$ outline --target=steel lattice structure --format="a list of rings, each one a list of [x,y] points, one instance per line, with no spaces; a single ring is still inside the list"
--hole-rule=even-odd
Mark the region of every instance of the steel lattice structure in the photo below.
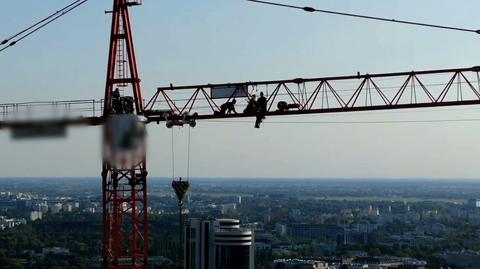
[[[210,93],[212,89],[220,87],[244,87],[250,96],[262,89],[267,93],[268,101],[268,110],[265,116],[299,115],[381,110],[407,109],[472,105],[480,105],[480,67],[476,67],[373,74],[347,76],[312,78],[299,78],[287,80],[259,81],[239,83],[206,84],[200,85],[160,87],[142,109],[142,114],[148,122],[161,122],[171,119],[193,119],[197,120],[231,118],[255,117],[257,115],[249,113],[227,114],[217,114],[220,104],[232,98],[213,99]],[[78,108],[76,117],[50,121],[54,123],[68,125],[102,125],[106,120],[106,115],[101,115],[105,107],[94,104],[104,104],[104,99],[98,101],[92,100],[76,100],[59,102],[64,106],[84,105]],[[15,115],[15,111],[32,109],[31,106],[52,107],[58,107],[58,102],[48,102],[42,103],[0,104],[4,111],[12,108],[10,114]],[[0,128],[11,128],[27,126],[37,123],[39,121],[16,121],[2,120],[0,124]],[[280,110],[275,107],[275,101],[285,101],[296,104],[298,108],[287,110]],[[186,117],[182,117],[185,112],[190,114]],[[272,91],[268,92],[269,86]]]
[[[213,89],[223,87],[246,88],[250,96],[254,93],[258,93],[258,88],[268,91],[269,85],[273,90],[268,96],[268,109],[264,116],[292,115],[382,110],[468,105],[475,105],[480,104],[479,76],[480,67],[466,68],[374,74],[316,78],[249,82],[241,83],[230,83],[164,87],[158,88],[155,94],[147,103],[145,113],[149,121],[164,121],[169,114],[164,111],[171,111],[171,118],[180,117],[185,113],[192,114],[197,111],[198,116],[188,116],[197,119],[206,119],[251,117],[256,115],[250,113],[226,114],[220,115],[215,113],[219,108],[218,99],[213,99],[209,93]],[[294,109],[285,110],[275,107],[275,101],[284,101],[294,104]],[[179,93],[183,94],[187,98],[177,98]],[[426,83],[432,80],[436,83]]]
[[[147,169],[145,152],[138,160],[117,162],[105,157],[103,161],[102,170],[103,205],[103,268],[110,269],[130,268],[135,269],[148,268],[148,223],[147,200]],[[140,3],[124,0],[115,0],[112,12],[112,24],[104,104],[104,119],[108,122],[111,112],[114,89],[123,88],[128,88],[132,90],[136,115],[143,115],[143,98],[137,66],[128,8]],[[112,140],[114,129],[109,131],[104,127],[104,146]]]

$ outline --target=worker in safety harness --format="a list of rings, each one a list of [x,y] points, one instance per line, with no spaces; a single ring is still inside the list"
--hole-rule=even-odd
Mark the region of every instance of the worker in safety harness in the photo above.
[[[243,112],[246,114],[252,114],[257,112],[258,108],[257,107],[257,103],[256,96],[254,93],[249,99],[248,103],[246,107]]]
[[[260,128],[260,125],[265,118],[265,114],[267,111],[267,100],[263,92],[260,92],[260,96],[257,101],[257,113],[255,125],[255,128]]]
[[[235,97],[232,101],[228,102],[228,101],[220,106],[220,111],[214,113],[216,114],[223,115],[227,114],[231,114],[233,112],[234,114],[238,114],[237,113],[235,109],[236,100]]]
[[[117,88],[113,91],[112,96],[112,107],[115,114],[122,114],[123,112],[123,107],[120,92],[118,88]]]

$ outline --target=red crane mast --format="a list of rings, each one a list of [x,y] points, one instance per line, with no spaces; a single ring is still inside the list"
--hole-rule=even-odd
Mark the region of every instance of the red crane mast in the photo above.
[[[139,269],[148,267],[148,228],[147,195],[147,169],[145,152],[135,160],[131,161],[115,162],[104,156],[102,168],[103,218],[103,269],[119,269],[124,268]],[[129,7],[141,4],[137,1],[121,0],[114,0],[113,9],[106,83],[103,110],[103,117],[107,123],[117,116],[118,111],[112,111],[114,95],[122,93],[122,97],[126,95],[125,91],[131,90],[134,104],[134,113],[140,116],[143,115],[143,97],[137,65],[135,51],[130,22]],[[104,145],[108,145],[112,140],[118,130],[113,128],[104,127],[105,131],[104,138]]]

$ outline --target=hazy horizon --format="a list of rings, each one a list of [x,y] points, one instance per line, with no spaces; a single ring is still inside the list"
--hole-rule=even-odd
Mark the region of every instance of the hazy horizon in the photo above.
[[[478,179],[459,179],[450,178],[452,179],[441,178],[437,179],[433,178],[271,178],[265,177],[261,178],[249,177],[193,177],[188,180],[195,182],[195,181],[202,182],[220,182],[227,179],[226,183],[232,183],[240,181],[257,182],[273,182],[277,181],[288,182],[332,182],[336,182],[340,183],[345,182],[378,182],[393,183],[410,182],[415,183],[430,182],[467,183],[473,182],[474,183],[480,183]],[[71,177],[58,177],[54,176],[48,177],[43,176],[41,177],[26,177],[17,176],[13,177],[0,177],[0,181],[9,180],[69,180],[101,180],[101,177],[77,177],[79,176]],[[164,181],[171,182],[173,178],[163,177],[148,177],[148,181]],[[178,178],[174,179],[178,181]],[[187,180],[185,177],[183,180]]]

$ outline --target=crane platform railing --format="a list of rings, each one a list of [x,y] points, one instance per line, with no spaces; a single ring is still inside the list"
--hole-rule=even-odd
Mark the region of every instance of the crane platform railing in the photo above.
[[[6,103],[0,104],[0,129],[5,128],[16,128],[46,126],[52,125],[57,126],[84,125],[99,125],[103,123],[103,100],[87,99],[79,100],[42,101],[15,103]]]
[[[12,103],[0,104],[0,112],[2,121],[24,120],[29,119],[47,119],[62,117],[60,118],[79,117],[92,117],[101,116],[103,109],[103,100],[85,99],[83,100],[46,101],[40,101],[16,103]]]

